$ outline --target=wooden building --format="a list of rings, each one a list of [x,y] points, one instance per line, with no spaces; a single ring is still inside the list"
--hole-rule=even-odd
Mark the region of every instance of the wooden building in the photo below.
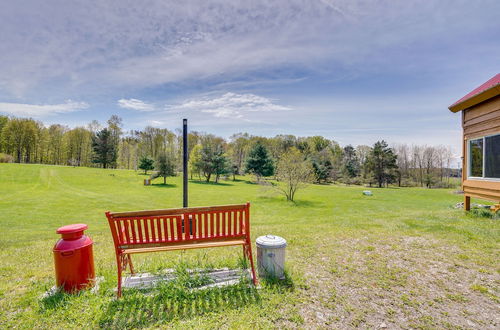
[[[470,198],[473,197],[492,201],[500,204],[500,73],[492,78],[457,101],[448,108],[453,112],[461,112],[462,116],[463,138],[463,160],[462,187],[465,197],[464,206],[465,210],[470,210]]]

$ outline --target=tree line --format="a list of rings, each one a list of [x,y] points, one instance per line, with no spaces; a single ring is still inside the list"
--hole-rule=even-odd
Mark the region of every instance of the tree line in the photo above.
[[[433,187],[450,185],[450,175],[456,174],[450,169],[453,156],[449,147],[439,147],[398,144],[391,147],[384,141],[378,141],[372,146],[362,145],[356,146],[348,145],[343,147],[335,141],[320,136],[298,137],[291,135],[278,135],[274,137],[253,136],[247,133],[236,133],[227,139],[210,134],[192,131],[189,135],[189,167],[191,179],[219,182],[221,176],[228,177],[250,173],[255,175],[258,180],[268,177],[280,180],[294,180],[284,173],[284,168],[302,174],[302,182],[360,184],[383,186],[394,184],[401,186],[418,186]],[[173,131],[149,126],[142,130],[124,131],[122,119],[114,114],[103,126],[95,120],[85,126],[72,128],[57,124],[46,126],[41,122],[33,119],[0,116],[0,161],[114,168],[156,170],[155,175],[165,178],[181,170],[182,152],[182,135],[180,130]],[[294,191],[288,191],[288,195],[293,195]]]

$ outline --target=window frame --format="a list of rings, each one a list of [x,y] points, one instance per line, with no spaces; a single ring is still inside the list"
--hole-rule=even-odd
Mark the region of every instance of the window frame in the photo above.
[[[486,170],[485,166],[486,162],[485,163],[486,155],[486,138],[497,136],[500,136],[500,133],[493,134],[477,137],[467,139],[467,179],[470,179],[482,181],[496,181],[500,182],[500,178],[487,177],[485,176]],[[482,153],[483,151],[482,166],[482,172],[483,176],[479,177],[471,175],[471,167],[472,163],[471,150],[471,141],[475,140],[483,140],[483,148]]]

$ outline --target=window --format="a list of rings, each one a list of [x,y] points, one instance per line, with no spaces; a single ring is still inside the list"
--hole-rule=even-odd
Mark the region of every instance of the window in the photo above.
[[[470,176],[477,177],[483,177],[483,139],[470,140],[470,154],[469,152],[470,160]]]
[[[485,177],[492,178],[500,178],[500,134],[495,136],[485,137]]]
[[[469,171],[468,176],[478,178],[489,178],[500,179],[500,135],[494,135],[472,140],[469,140],[468,152],[469,166]]]

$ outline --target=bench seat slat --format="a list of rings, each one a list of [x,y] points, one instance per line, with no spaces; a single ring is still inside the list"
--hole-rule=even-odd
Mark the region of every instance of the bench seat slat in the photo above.
[[[214,242],[218,242],[230,240],[235,240],[244,239],[247,237],[244,235],[235,235],[221,236],[217,238],[197,238],[192,235],[189,237],[187,234],[183,241],[173,240],[175,241],[167,241],[156,239],[155,241],[151,240],[148,242],[134,241],[132,240],[119,245],[118,248],[123,249],[136,248],[133,246],[143,246],[147,247],[158,246],[163,246],[179,244],[196,244],[207,241]]]
[[[246,244],[246,241],[243,239],[239,239],[237,240],[231,240],[214,242],[212,241],[199,242],[191,244],[171,244],[163,246],[152,247],[134,248],[128,248],[123,250],[122,254],[130,254],[151,252],[160,251],[178,250],[182,250],[200,248],[207,248],[227,246],[242,245]]]

